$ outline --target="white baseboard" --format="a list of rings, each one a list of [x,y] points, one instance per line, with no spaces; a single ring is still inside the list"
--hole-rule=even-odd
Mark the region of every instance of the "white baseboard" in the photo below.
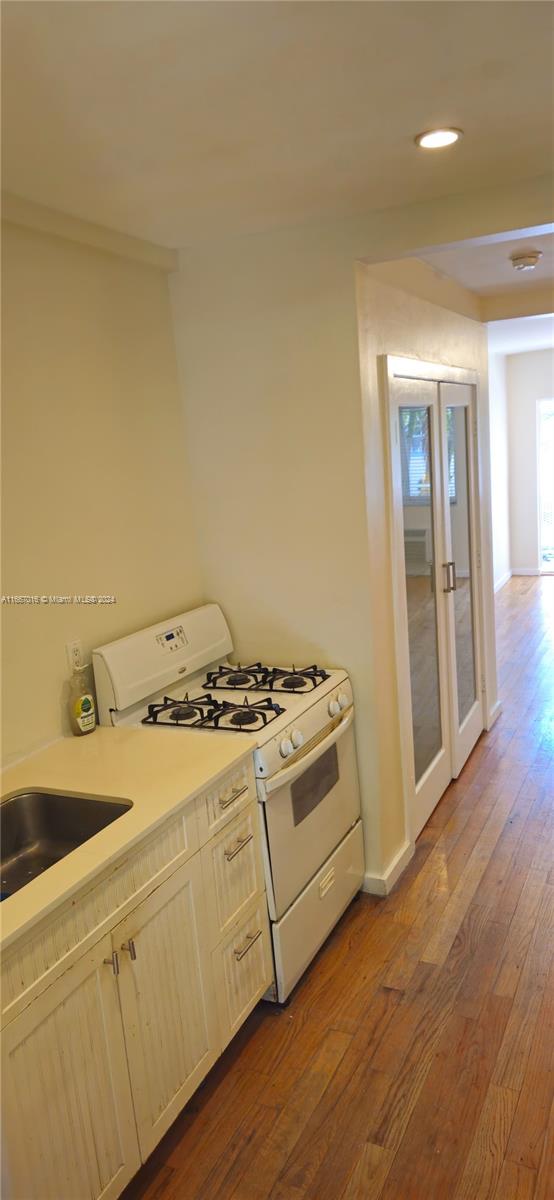
[[[413,856],[415,849],[414,843],[406,841],[391,861],[382,875],[376,875],[365,872],[362,891],[372,894],[383,896],[388,895]]]
[[[512,569],[512,576],[539,576],[541,573],[540,568],[530,568],[516,567]]]
[[[494,588],[495,593],[502,589],[512,576],[512,571],[508,570],[505,574],[501,576],[499,580],[495,583]]]
[[[485,728],[487,732],[491,730],[502,711],[502,705],[500,700],[497,700],[488,713],[487,716]]]

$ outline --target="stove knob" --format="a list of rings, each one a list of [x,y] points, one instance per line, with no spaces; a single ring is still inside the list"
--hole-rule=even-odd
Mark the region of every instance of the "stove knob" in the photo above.
[[[285,758],[292,754],[294,749],[292,741],[288,738],[284,738],[281,742],[279,747],[281,756]]]
[[[348,696],[344,693],[339,693],[338,698],[338,702],[341,709],[347,708],[349,704]]]
[[[328,711],[330,716],[333,717],[337,716],[340,712],[340,706],[339,702],[335,699],[331,699],[328,705]]]
[[[294,749],[299,749],[303,745],[304,741],[304,735],[300,730],[296,729],[292,731],[291,738]]]

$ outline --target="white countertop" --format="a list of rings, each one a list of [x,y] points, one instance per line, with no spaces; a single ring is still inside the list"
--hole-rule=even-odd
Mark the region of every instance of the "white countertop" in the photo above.
[[[253,753],[252,739],[237,733],[215,737],[189,729],[183,737],[170,729],[113,728],[99,727],[91,735],[63,738],[2,773],[2,797],[25,790],[55,790],[131,801],[134,806],[111,824],[0,904],[1,941],[4,948],[152,830],[184,802],[192,799],[235,765]]]

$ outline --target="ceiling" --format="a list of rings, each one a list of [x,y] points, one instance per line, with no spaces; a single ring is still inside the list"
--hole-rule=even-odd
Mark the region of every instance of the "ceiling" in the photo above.
[[[553,130],[552,95],[552,5],[540,2],[362,2],[184,2],[113,0],[64,3],[4,0],[3,9],[3,186],[16,195],[172,248],[201,239],[258,231],[484,188],[543,174],[550,162]],[[466,132],[460,144],[443,151],[424,153],[412,144],[417,131],[442,124],[461,126]]]
[[[456,247],[421,253],[417,255],[443,275],[455,280],[473,292],[484,295],[517,287],[535,286],[546,283],[554,278],[554,232],[539,236],[523,237],[477,245],[467,243]],[[542,251],[542,257],[536,268],[527,272],[517,272],[511,264],[510,254],[525,249],[534,249]]]
[[[499,354],[514,354],[538,350],[554,348],[554,314],[543,315],[497,321],[489,323],[488,330],[489,352]]]

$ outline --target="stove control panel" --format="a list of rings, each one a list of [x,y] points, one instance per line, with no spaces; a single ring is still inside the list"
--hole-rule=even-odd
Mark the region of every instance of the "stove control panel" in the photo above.
[[[293,753],[294,748],[292,740],[289,738],[283,738],[280,743],[279,749],[281,757],[285,758],[289,756]]]
[[[187,640],[182,624],[164,631],[156,635],[156,641],[163,651],[170,652],[177,651],[183,648],[187,645]]]

